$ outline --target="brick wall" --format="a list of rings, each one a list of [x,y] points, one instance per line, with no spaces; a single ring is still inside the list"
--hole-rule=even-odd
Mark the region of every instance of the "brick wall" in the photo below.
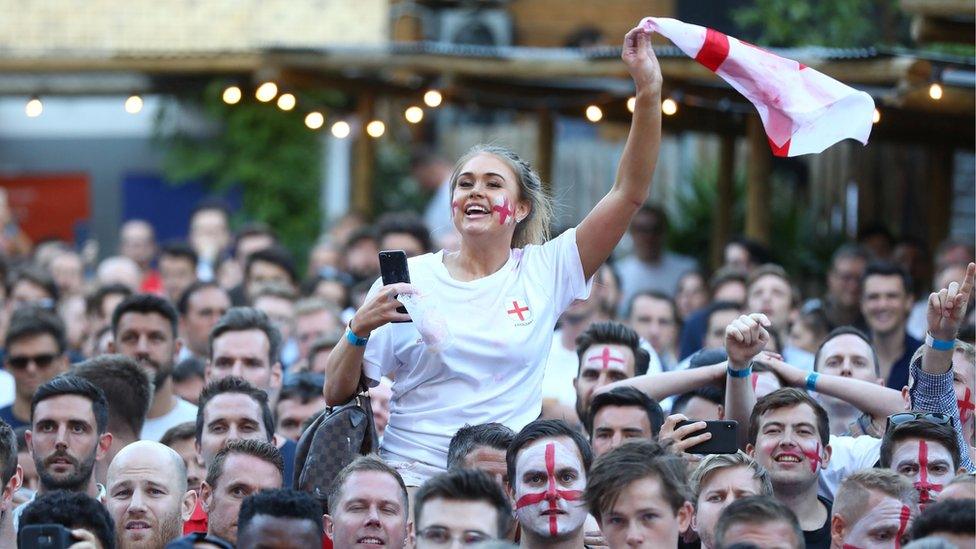
[[[674,0],[513,0],[509,8],[513,16],[517,45],[551,47],[564,46],[571,35],[584,26],[596,28],[603,34],[603,44],[614,45],[621,43],[624,34],[645,16],[674,16]]]
[[[341,44],[379,44],[387,41],[389,0],[0,0],[0,55],[34,55],[47,52],[108,53],[127,53],[249,51],[273,45],[307,47]]]

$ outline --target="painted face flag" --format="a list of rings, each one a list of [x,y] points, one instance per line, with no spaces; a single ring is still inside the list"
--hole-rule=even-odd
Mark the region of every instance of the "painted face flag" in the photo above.
[[[657,32],[671,40],[679,49],[722,78],[751,102],[758,111],[774,155],[783,157],[822,152],[828,147],[846,138],[853,138],[866,145],[871,129],[875,104],[870,95],[854,89],[796,61],[784,58],[712,29],[685,23],[674,19],[648,17],[640,23],[645,30]]]

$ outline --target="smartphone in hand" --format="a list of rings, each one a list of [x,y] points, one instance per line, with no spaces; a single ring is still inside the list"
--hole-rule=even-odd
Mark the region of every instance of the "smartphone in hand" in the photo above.
[[[408,269],[406,253],[402,250],[388,250],[379,252],[379,258],[381,274],[383,285],[389,285],[399,283],[410,283],[410,278]],[[407,314],[407,310],[401,306],[396,309],[398,313]]]
[[[75,543],[70,531],[61,524],[34,524],[32,525],[26,525],[21,527],[19,536],[20,542],[19,546],[37,549],[65,549]]]
[[[738,452],[737,440],[738,422],[730,420],[718,420],[714,421],[706,421],[705,429],[692,433],[692,436],[708,432],[712,434],[711,439],[690,447],[685,452],[696,454],[729,454]],[[698,422],[700,420],[685,420],[676,424],[675,429]]]

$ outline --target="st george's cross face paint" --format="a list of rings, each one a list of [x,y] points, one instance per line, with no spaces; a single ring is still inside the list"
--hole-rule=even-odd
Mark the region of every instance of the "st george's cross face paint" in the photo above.
[[[548,538],[559,538],[572,535],[583,526],[587,516],[587,510],[582,496],[586,485],[586,475],[579,453],[572,440],[565,438],[551,438],[538,440],[520,450],[516,460],[517,478],[512,480],[516,501],[515,515],[522,528],[539,537]]]

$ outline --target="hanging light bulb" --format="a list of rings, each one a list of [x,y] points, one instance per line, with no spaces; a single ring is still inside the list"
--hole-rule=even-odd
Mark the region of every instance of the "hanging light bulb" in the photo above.
[[[940,100],[943,96],[944,91],[942,86],[938,83],[932,83],[929,88],[928,93],[931,99],[936,100]]]
[[[232,85],[225,88],[222,94],[222,99],[225,103],[230,105],[237,104],[242,98],[242,91],[240,87]]]
[[[595,123],[600,121],[603,117],[602,109],[595,105],[591,105],[586,108],[585,113],[586,118],[591,122]]]
[[[428,91],[424,94],[423,99],[424,103],[429,107],[434,108],[438,107],[443,101],[443,97],[441,93],[437,90],[432,89]]]
[[[674,115],[678,111],[678,106],[677,102],[673,99],[669,97],[663,100],[661,105],[661,109],[664,114],[668,116]]]
[[[281,110],[286,111],[290,111],[295,107],[297,102],[296,98],[293,94],[289,93],[285,93],[278,97],[277,105]]]
[[[309,129],[316,130],[320,129],[324,124],[325,119],[323,113],[316,111],[311,112],[305,117],[304,122]]]
[[[339,139],[343,139],[349,136],[351,132],[351,126],[346,122],[341,120],[334,123],[331,128],[331,132],[333,136]]]
[[[872,119],[872,123],[875,124],[879,123],[881,118],[881,114],[879,109],[875,108],[873,111]]]
[[[41,115],[43,111],[43,105],[41,101],[38,97],[34,96],[26,103],[25,108],[25,112],[26,116],[33,118]]]
[[[127,98],[124,104],[124,108],[127,113],[132,114],[137,114],[142,110],[143,106],[143,100],[138,94],[134,94]]]
[[[385,134],[385,125],[383,121],[377,120],[373,120],[367,124],[366,131],[369,136],[374,138],[378,138]]]
[[[626,101],[626,106],[629,112],[633,113],[635,109],[636,105],[636,97],[631,96],[633,97],[628,98],[627,103]]]
[[[269,102],[277,96],[278,88],[274,82],[269,81],[262,84],[258,87],[255,93],[255,97],[262,102]]]
[[[417,106],[411,106],[406,109],[404,114],[405,118],[408,122],[412,124],[416,124],[422,121],[424,116],[424,113],[423,109]]]

